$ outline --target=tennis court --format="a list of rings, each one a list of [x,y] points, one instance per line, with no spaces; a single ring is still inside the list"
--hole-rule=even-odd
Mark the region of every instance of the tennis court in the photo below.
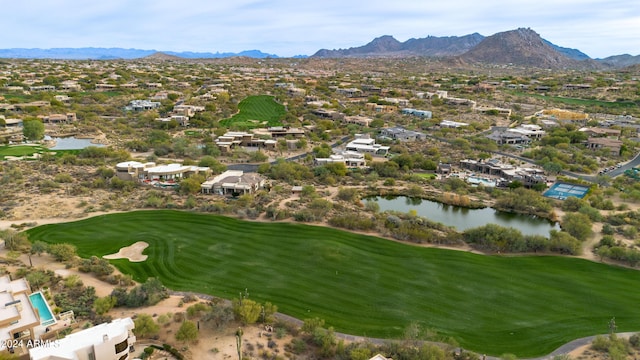
[[[589,190],[588,186],[567,183],[557,182],[552,185],[543,195],[543,196],[556,199],[563,200],[570,196],[573,196],[581,199],[584,198]]]

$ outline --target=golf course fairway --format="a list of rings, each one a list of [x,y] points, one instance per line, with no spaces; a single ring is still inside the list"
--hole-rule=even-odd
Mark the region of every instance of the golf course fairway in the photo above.
[[[249,222],[221,216],[168,210],[156,210],[103,215],[73,222],[39,226],[27,231],[31,241],[74,244],[82,257],[110,254],[139,241],[148,242],[147,261],[134,263],[124,259],[110,261],[119,269],[139,281],[155,276],[172,290],[205,293],[228,299],[236,298],[246,289],[253,300],[276,304],[280,312],[302,319],[320,317],[340,332],[378,338],[400,338],[408,325],[415,323],[456,339],[463,348],[490,355],[513,354],[521,358],[546,355],[561,345],[576,338],[608,332],[608,321],[615,316],[618,331],[640,331],[640,272],[579,259],[555,256],[486,256],[460,251],[420,247],[324,227],[299,224]]]

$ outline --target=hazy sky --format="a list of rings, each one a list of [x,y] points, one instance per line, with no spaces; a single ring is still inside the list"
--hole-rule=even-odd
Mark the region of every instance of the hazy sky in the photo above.
[[[310,55],[322,48],[337,49],[364,45],[378,36],[391,35],[400,41],[429,36],[460,36],[477,32],[485,36],[522,27],[529,27],[556,45],[579,49],[594,59],[627,53],[633,55],[640,55],[640,0],[463,0],[439,1],[417,0],[203,0],[106,0],[102,1],[74,0],[7,0],[1,5],[3,34],[0,38],[0,48],[113,47],[166,51],[231,52],[256,49],[279,56]]]

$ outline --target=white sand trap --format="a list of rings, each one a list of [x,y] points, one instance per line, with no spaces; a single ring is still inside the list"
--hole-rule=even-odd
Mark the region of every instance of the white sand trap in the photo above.
[[[129,246],[121,248],[118,252],[114,254],[104,255],[103,258],[108,259],[127,259],[132,262],[142,262],[147,259],[147,255],[142,254],[143,250],[149,246],[149,244],[143,241],[139,241]]]

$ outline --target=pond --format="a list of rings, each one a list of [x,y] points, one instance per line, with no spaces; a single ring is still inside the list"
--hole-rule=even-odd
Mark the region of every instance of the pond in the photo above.
[[[416,210],[417,214],[430,220],[454,227],[459,231],[463,231],[467,229],[482,226],[491,223],[506,227],[512,227],[519,230],[525,235],[538,235],[549,236],[549,231],[553,229],[560,230],[559,225],[546,219],[525,215],[502,212],[491,208],[473,209],[443,204],[438,202],[416,198],[412,198],[403,196],[391,197],[386,197],[378,196],[363,199],[363,201],[374,201],[378,203],[381,211],[391,210],[406,213],[412,210]]]
[[[89,138],[61,137],[55,137],[50,139],[55,142],[55,146],[48,149],[53,150],[76,150],[83,149],[90,146],[101,147],[105,146],[102,144],[92,143],[93,139]]]

